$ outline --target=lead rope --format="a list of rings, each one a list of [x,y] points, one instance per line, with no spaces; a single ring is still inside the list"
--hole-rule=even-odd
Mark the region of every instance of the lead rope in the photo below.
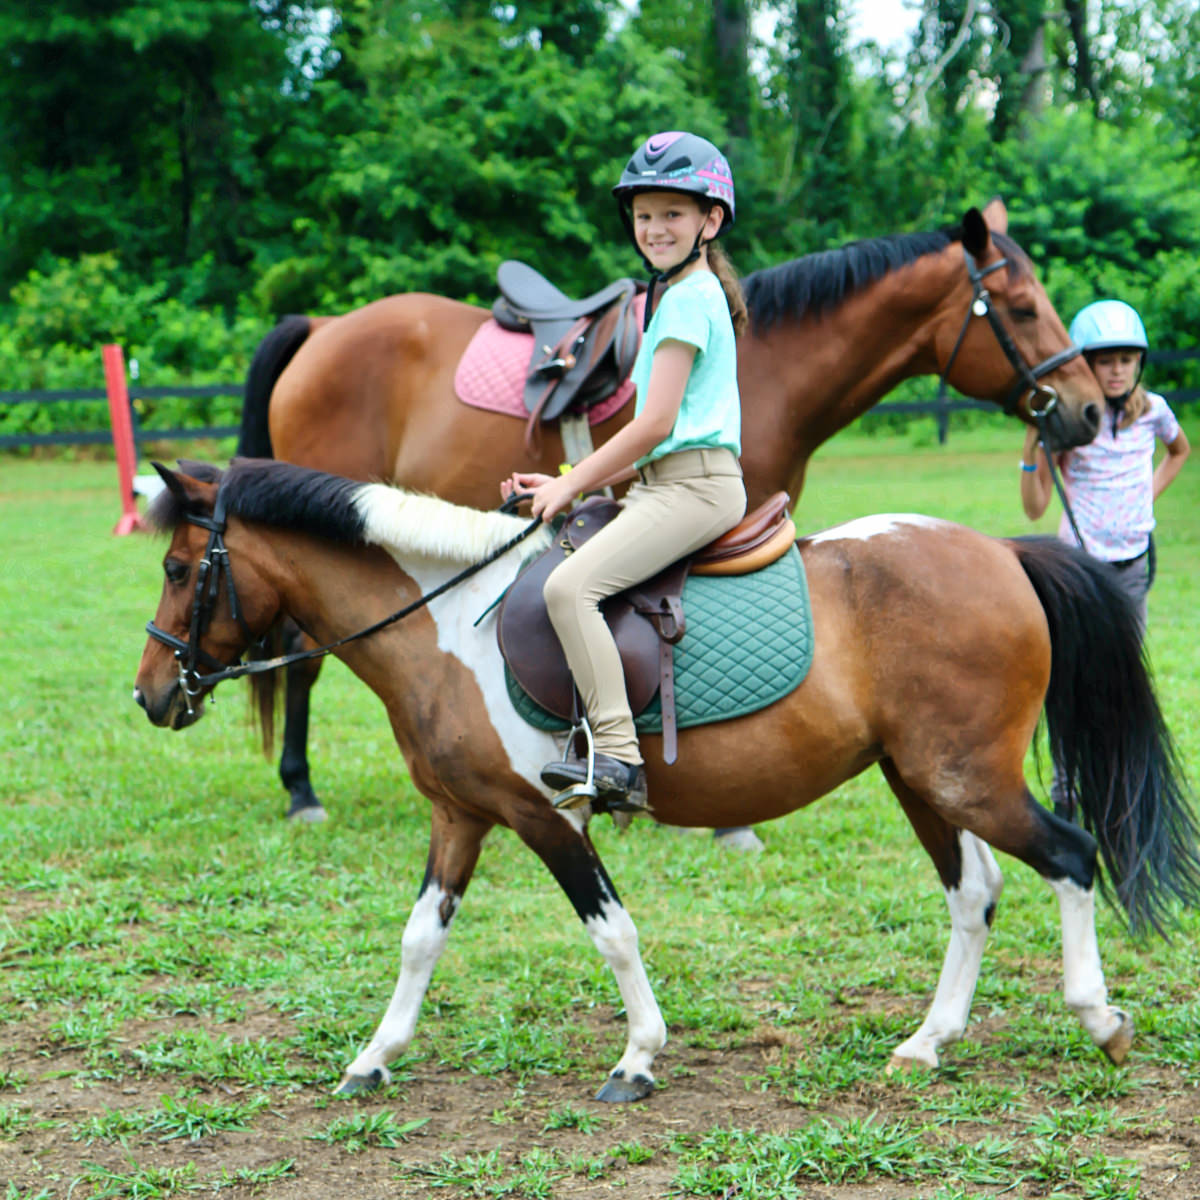
[[[1046,414],[1039,412],[1034,414],[1037,425],[1040,446],[1046,458],[1051,478],[1079,547],[1086,552],[1089,552],[1078,526],[1054,461],[1054,457],[1048,448],[1048,439],[1045,427],[1046,423]]]

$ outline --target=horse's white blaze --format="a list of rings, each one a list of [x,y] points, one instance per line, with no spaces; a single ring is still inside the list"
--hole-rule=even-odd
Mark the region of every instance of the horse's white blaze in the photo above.
[[[402,939],[401,967],[390,1003],[372,1039],[346,1070],[349,1076],[368,1077],[378,1069],[387,1080],[387,1064],[406,1049],[414,1034],[420,1007],[434,969],[448,941],[450,925],[461,898],[431,884],[419,897],[411,912]],[[443,920],[443,908],[449,911],[449,919]]]
[[[1102,1046],[1115,1034],[1126,1018],[1108,1004],[1107,992],[1100,959],[1094,921],[1095,907],[1094,890],[1082,888],[1068,878],[1050,882],[1059,900],[1062,926],[1063,950],[1064,999],[1095,1043]]]
[[[946,900],[952,923],[950,939],[932,1004],[920,1028],[894,1051],[894,1058],[938,1067],[938,1049],[959,1039],[965,1031],[989,930],[987,911],[997,903],[1003,886],[1003,877],[989,847],[969,832],[962,831],[959,836],[962,855],[962,874],[958,887],[946,890]]]
[[[655,1055],[666,1044],[667,1030],[640,956],[636,926],[625,908],[617,900],[605,900],[601,906],[601,916],[586,919],[585,927],[594,944],[613,971],[627,1015],[628,1037],[625,1051],[612,1073],[621,1073],[627,1080],[639,1075],[653,1080],[652,1066]]]
[[[939,519],[918,514],[873,514],[819,532],[806,539],[811,545],[827,541],[848,540],[865,540],[880,536],[901,533],[908,527],[935,529],[946,527],[949,523]]]

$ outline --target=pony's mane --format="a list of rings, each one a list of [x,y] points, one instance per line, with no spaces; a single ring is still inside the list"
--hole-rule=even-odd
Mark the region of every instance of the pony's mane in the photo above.
[[[893,234],[852,242],[837,248],[815,252],[747,275],[742,281],[749,314],[756,330],[766,329],[784,319],[808,314],[820,315],[838,308],[845,300],[881,278],[929,254],[937,253],[961,239],[961,230],[954,228],[940,231]],[[991,233],[998,248],[1009,258],[1009,275],[1022,275],[1032,270],[1031,262],[1017,243],[1004,234]]]
[[[528,520],[496,512],[483,512],[399,488],[360,482],[279,461],[242,459],[224,471],[205,463],[180,462],[183,473],[203,482],[219,483],[228,514],[275,527],[313,534],[341,544],[355,546],[378,545],[402,559],[406,556],[467,563],[486,557],[527,526]],[[147,521],[158,530],[169,531],[199,507],[167,488],[154,499],[147,512]]]

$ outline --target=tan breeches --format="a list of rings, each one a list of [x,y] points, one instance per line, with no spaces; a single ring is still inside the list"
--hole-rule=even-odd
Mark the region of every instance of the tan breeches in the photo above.
[[[642,762],[618,650],[599,608],[601,601],[646,579],[731,529],[745,514],[746,495],[737,458],[728,450],[692,450],[675,453],[648,465],[624,498],[622,513],[565,559],[548,577],[543,589],[549,616],[559,638],[591,725],[597,751],[629,763]]]

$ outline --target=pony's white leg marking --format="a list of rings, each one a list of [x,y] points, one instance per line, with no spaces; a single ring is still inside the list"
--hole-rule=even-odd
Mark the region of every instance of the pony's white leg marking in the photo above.
[[[1109,1005],[1094,923],[1095,898],[1093,889],[1085,889],[1066,878],[1049,882],[1058,897],[1061,915],[1063,946],[1064,999],[1095,1043],[1104,1048],[1116,1062],[1122,1059],[1132,1038],[1132,1022],[1124,1012]]]
[[[368,1045],[347,1068],[346,1078],[366,1079],[378,1070],[381,1083],[389,1081],[387,1064],[405,1050],[412,1039],[420,1007],[435,966],[447,944],[450,925],[461,898],[430,884],[417,900],[403,933],[401,965],[394,992],[384,1017]],[[443,920],[443,909],[449,914]]]
[[[967,831],[959,833],[962,861],[962,875],[959,885],[945,892],[952,925],[949,942],[932,1004],[920,1028],[894,1051],[889,1072],[916,1063],[937,1068],[939,1048],[959,1039],[965,1031],[989,930],[989,923],[1003,886],[1003,878],[989,846]]]
[[[618,901],[607,899],[601,903],[601,916],[588,918],[584,923],[589,936],[614,973],[626,1011],[628,1024],[627,1044],[623,1056],[610,1074],[629,1080],[641,1077],[653,1082],[652,1066],[654,1057],[667,1041],[667,1030],[640,956],[636,926],[628,912]]]

